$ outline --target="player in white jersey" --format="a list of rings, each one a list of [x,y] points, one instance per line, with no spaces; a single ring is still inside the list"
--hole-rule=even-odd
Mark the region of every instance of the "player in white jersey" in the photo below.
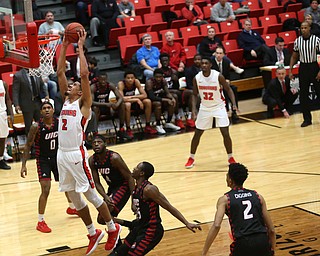
[[[99,229],[95,229],[90,214],[88,206],[81,196],[82,192],[90,203],[95,206],[105,221],[108,229],[108,239],[104,248],[108,251],[113,250],[119,238],[119,234],[121,230],[121,226],[113,222],[108,207],[104,201],[99,197],[94,189],[94,182],[89,168],[87,151],[84,145],[84,131],[91,116],[91,110],[92,100],[88,74],[89,73],[87,64],[83,49],[85,43],[86,35],[85,31],[80,30],[78,33],[79,37],[78,45],[79,49],[80,67],[80,74],[81,82],[68,82],[65,74],[66,68],[66,50],[69,44],[65,36],[64,38],[58,62],[58,66],[57,70],[60,92],[65,101],[62,108],[60,116],[58,133],[59,143],[57,158],[59,174],[59,191],[68,193],[69,197],[73,203],[77,210],[79,215],[86,226],[89,233],[89,244],[85,255],[90,255],[96,248],[99,242],[104,237],[104,232]]]
[[[215,118],[216,123],[216,127],[219,127],[223,138],[225,148],[228,155],[228,160],[229,164],[236,163],[232,155],[232,143],[229,131],[229,120],[225,105],[225,99],[223,93],[223,89],[226,91],[233,104],[233,110],[238,111],[235,102],[235,98],[232,90],[221,73],[211,69],[212,65],[211,59],[207,57],[203,57],[201,61],[201,71],[193,78],[193,117],[195,117],[196,107],[196,102],[199,94],[201,101],[199,112],[196,121],[196,129],[191,144],[190,156],[185,166],[187,169],[194,167],[195,158],[195,154],[204,130],[211,129],[213,125],[213,118]]]
[[[8,108],[10,115],[12,125],[14,116],[12,107],[12,103],[8,93],[8,87],[7,85],[4,81],[0,80],[0,169],[3,169],[8,170],[12,168],[8,165],[7,165],[3,158],[5,147],[5,141],[9,133],[8,123],[7,116],[7,110]]]

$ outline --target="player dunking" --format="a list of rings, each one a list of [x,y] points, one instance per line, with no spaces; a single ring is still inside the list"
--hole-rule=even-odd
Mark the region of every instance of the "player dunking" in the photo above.
[[[136,186],[133,193],[133,208],[137,217],[133,224],[130,232],[125,239],[123,244],[115,249],[113,253],[109,256],[125,256],[130,255],[134,256],[141,255],[145,255],[150,251],[161,241],[164,231],[161,222],[159,207],[160,206],[172,214],[176,218],[184,224],[187,228],[193,232],[198,229],[201,230],[200,225],[191,223],[187,221],[180,211],[170,204],[170,203],[157,187],[147,180],[154,174],[154,166],[148,162],[141,162],[133,170],[132,176],[136,181]]]
[[[228,186],[232,189],[221,197],[220,197],[217,203],[217,210],[215,216],[214,223],[209,232],[202,252],[202,256],[206,256],[211,245],[217,236],[225,213],[228,216],[234,241],[230,246],[230,256],[269,256],[274,255],[276,240],[275,232],[273,224],[268,212],[264,198],[255,191],[243,188],[243,184],[248,176],[248,171],[246,167],[239,163],[229,164],[229,168],[226,180]]]
[[[54,111],[53,106],[48,100],[41,104],[40,112],[42,117],[38,123],[33,123],[29,131],[27,141],[24,148],[21,170],[21,177],[25,178],[27,174],[26,162],[30,156],[29,152],[33,144],[35,144],[37,169],[39,181],[41,186],[41,192],[38,203],[38,222],[36,228],[39,232],[48,233],[52,231],[47,225],[44,219],[44,215],[51,186],[51,172],[53,173],[55,181],[59,181],[59,177],[57,165],[58,133],[58,119],[53,117]],[[67,192],[66,194],[69,204],[69,206],[66,211],[68,215],[76,215],[78,214],[73,204],[68,197]]]
[[[228,160],[229,164],[236,163],[232,155],[232,141],[229,132],[229,120],[225,106],[225,99],[222,91],[225,90],[228,94],[233,106],[233,110],[237,111],[235,99],[233,92],[223,76],[218,72],[211,69],[212,65],[211,59],[207,57],[203,57],[201,61],[201,71],[193,78],[193,108],[192,115],[195,117],[197,99],[199,93],[201,100],[200,109],[196,121],[196,129],[191,144],[190,156],[185,166],[187,168],[192,168],[195,162],[194,157],[202,135],[204,130],[211,129],[213,124],[213,118],[216,118],[216,126],[219,127],[223,138],[225,148],[228,155]]]
[[[131,175],[131,172],[122,158],[119,154],[106,148],[106,139],[101,135],[96,135],[93,140],[92,145],[94,153],[89,159],[89,163],[92,173],[96,188],[99,193],[104,199],[108,206],[110,212],[113,217],[116,217],[123,208],[132,194],[134,187],[134,181]],[[100,173],[107,183],[109,187],[107,193],[101,183],[99,175]],[[99,213],[98,219],[98,223],[105,224]]]
[[[81,85],[79,82],[68,83],[65,73],[66,69],[65,63],[66,59],[66,52],[69,41],[64,37],[58,62],[58,66],[57,70],[60,92],[65,101],[60,114],[58,134],[59,136],[59,145],[57,158],[58,162],[59,178],[59,191],[64,192],[68,192],[69,197],[74,204],[89,233],[89,244],[85,255],[90,255],[96,248],[99,242],[104,237],[104,232],[99,229],[95,229],[90,214],[88,206],[81,196],[82,192],[90,203],[95,206],[105,221],[108,229],[108,239],[105,248],[108,251],[112,250],[115,246],[119,238],[119,234],[121,230],[121,226],[114,223],[110,214],[107,204],[99,197],[94,189],[94,182],[92,178],[88,163],[88,154],[84,144],[84,132],[89,120],[91,117],[91,111],[92,99],[88,76],[89,74],[87,63],[83,50],[87,33],[81,29],[78,33],[79,37],[78,45],[79,49]]]

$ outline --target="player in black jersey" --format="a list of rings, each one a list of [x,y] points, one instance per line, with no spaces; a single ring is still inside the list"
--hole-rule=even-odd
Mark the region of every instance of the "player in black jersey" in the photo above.
[[[217,203],[217,210],[215,216],[214,222],[209,232],[202,252],[202,256],[206,256],[211,245],[215,239],[220,229],[224,214],[228,216],[234,241],[230,246],[230,256],[269,256],[274,255],[275,246],[276,242],[274,226],[267,210],[265,199],[255,191],[243,188],[243,184],[248,175],[248,171],[246,167],[238,163],[229,164],[229,169],[226,180],[231,190],[221,197],[219,199]]]
[[[156,134],[157,132],[150,124],[152,108],[151,100],[147,98],[147,94],[141,85],[139,80],[136,77],[133,71],[126,71],[124,74],[124,79],[118,82],[118,87],[119,91],[123,98],[125,106],[125,117],[127,129],[126,129],[128,136],[133,138],[133,134],[130,127],[131,113],[131,109],[136,111],[140,109],[144,110],[146,122],[146,126],[145,127],[144,132],[150,134]],[[140,93],[136,94],[136,89]]]
[[[133,206],[137,219],[133,224],[131,231],[125,239],[123,244],[114,251],[111,255],[115,256],[116,255],[122,256],[131,255],[145,255],[157,245],[161,241],[164,232],[160,217],[159,206],[160,206],[169,212],[184,224],[185,224],[187,228],[193,232],[197,229],[201,230],[201,227],[197,224],[193,224],[187,221],[181,213],[174,207],[170,203],[157,187],[147,180],[154,174],[154,169],[153,165],[147,162],[141,162],[133,170],[132,176],[136,181],[136,185],[133,194]]]
[[[48,197],[50,192],[51,184],[51,172],[53,173],[55,181],[59,181],[59,177],[56,158],[58,146],[58,119],[53,116],[54,111],[53,106],[49,101],[45,101],[41,106],[40,110],[42,117],[38,123],[33,123],[28,134],[27,141],[25,145],[22,161],[21,173],[21,177],[25,178],[27,174],[26,162],[30,157],[29,153],[32,145],[35,144],[37,169],[39,181],[41,186],[41,192],[38,203],[38,223],[36,227],[37,230],[44,233],[49,233],[51,230],[44,220],[44,215]],[[77,215],[77,211],[71,201],[66,194],[67,199],[69,203],[69,206],[66,211],[68,215]]]
[[[101,115],[105,115],[109,116],[113,115],[113,111],[117,111],[119,118],[120,128],[117,134],[120,139],[125,139],[130,140],[131,138],[127,134],[124,128],[125,114],[125,107],[123,101],[123,99],[118,90],[114,84],[108,82],[108,78],[107,73],[103,74],[100,74],[98,78],[98,82],[91,86],[91,93],[93,101],[92,102],[92,109],[96,116],[97,123],[98,123]],[[111,100],[110,102],[109,98],[112,91],[117,100]],[[95,125],[98,127],[98,124]]]
[[[134,188],[134,181],[132,177],[129,169],[124,161],[121,156],[117,153],[107,149],[106,146],[106,139],[100,135],[96,135],[93,140],[92,145],[95,153],[89,158],[89,163],[97,190],[107,204],[110,212],[113,217],[116,217],[125,205],[130,197]],[[104,178],[109,187],[107,193],[106,192],[102,184],[101,185],[99,174]],[[105,224],[105,221],[98,215],[98,222],[101,224]]]

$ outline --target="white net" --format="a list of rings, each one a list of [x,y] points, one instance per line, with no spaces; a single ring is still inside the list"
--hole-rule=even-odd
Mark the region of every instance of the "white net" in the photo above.
[[[39,54],[40,66],[37,68],[30,68],[29,71],[29,75],[31,76],[44,77],[50,76],[49,75],[54,73],[53,64],[53,59],[55,55],[57,46],[59,42],[60,39],[56,40],[53,40],[46,44],[40,44],[40,41],[39,44]]]

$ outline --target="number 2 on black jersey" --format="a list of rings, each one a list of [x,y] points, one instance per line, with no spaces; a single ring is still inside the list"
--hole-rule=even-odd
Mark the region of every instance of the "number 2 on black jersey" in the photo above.
[[[244,210],[243,215],[245,220],[253,218],[253,214],[251,213],[249,213],[252,207],[251,201],[248,200],[242,201],[242,204],[247,206],[246,207]]]

